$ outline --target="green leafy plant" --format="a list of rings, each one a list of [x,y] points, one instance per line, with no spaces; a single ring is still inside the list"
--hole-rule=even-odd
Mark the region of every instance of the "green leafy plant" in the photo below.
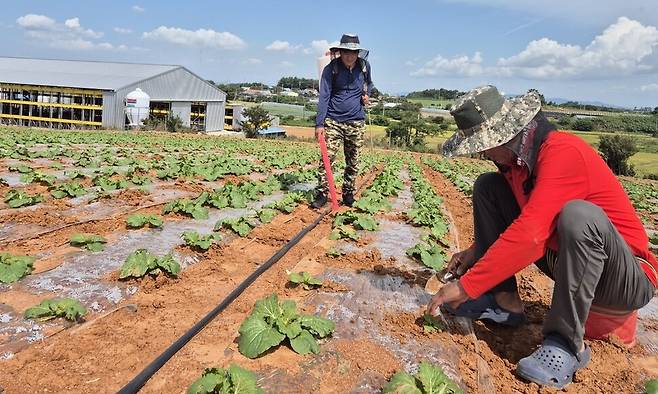
[[[25,174],[34,172],[34,169],[24,164],[20,164],[15,166],[10,166],[8,167],[9,171],[14,172],[18,172],[22,174]]]
[[[153,227],[159,228],[163,226],[163,220],[156,215],[152,214],[132,214],[127,217],[126,222],[127,227],[132,228],[140,228],[146,225]]]
[[[338,227],[350,224],[357,230],[362,230],[373,231],[377,230],[378,226],[377,222],[371,214],[365,213],[359,213],[351,210],[340,213],[335,217],[334,222],[334,227]]]
[[[52,187],[50,192],[53,197],[57,199],[68,197],[78,197],[84,195],[86,192],[85,188],[81,184],[77,182],[68,182]]]
[[[315,287],[322,286],[322,280],[314,277],[309,273],[305,271],[299,273],[291,272],[288,273],[289,281],[295,284],[300,285],[306,290],[310,290]]]
[[[213,243],[217,241],[221,240],[221,235],[216,233],[212,233],[204,236],[199,234],[195,231],[185,231],[181,236],[188,246],[192,247],[197,248],[204,251],[208,250]]]
[[[170,253],[163,257],[159,257],[150,253],[145,249],[138,249],[129,255],[125,262],[120,269],[119,279],[124,279],[132,277],[137,278],[141,278],[147,274],[156,276],[163,272],[171,276],[176,277],[179,273],[181,269],[180,265]]]
[[[267,205],[267,208],[275,209],[285,213],[290,213],[297,207],[298,203],[305,200],[304,196],[301,193],[292,192],[287,194],[284,198],[276,202]]]
[[[658,394],[658,380],[656,379],[652,379],[645,382],[644,388],[645,387],[646,394]]]
[[[336,247],[332,247],[326,251],[326,256],[333,257],[339,257],[346,254],[344,253],[346,252],[337,249]]]
[[[264,394],[264,391],[258,386],[255,374],[235,364],[231,364],[227,369],[217,368],[209,368],[205,369],[201,377],[191,384],[187,392],[189,394]]]
[[[78,300],[68,298],[66,299],[55,299],[45,300],[35,306],[28,308],[24,313],[24,317],[27,319],[33,319],[41,321],[45,321],[60,317],[64,318],[71,321],[77,321],[87,313],[86,309]]]
[[[0,283],[12,283],[16,282],[25,276],[31,273],[33,269],[33,265],[35,258],[28,256],[17,256],[6,253],[0,253]]]
[[[134,174],[129,177],[130,182],[136,185],[147,185],[151,183],[151,178],[145,175],[140,175]]]
[[[243,216],[238,218],[228,218],[220,220],[215,224],[214,230],[218,231],[223,228],[228,229],[239,235],[240,237],[244,237],[248,235],[255,226],[249,221],[247,217]]]
[[[381,194],[374,192],[367,192],[353,204],[353,207],[361,211],[369,213],[374,214],[380,211],[387,211],[391,209],[391,204],[387,197]]]
[[[383,394],[392,393],[419,394],[461,394],[463,392],[459,386],[447,376],[439,366],[435,366],[426,362],[420,362],[418,374],[412,375],[404,371],[397,372],[383,389]]]
[[[5,195],[4,202],[7,203],[10,208],[16,208],[33,205],[43,201],[43,196],[39,195],[41,194],[30,195],[22,191],[13,189],[8,191]]]
[[[359,240],[359,236],[354,228],[350,226],[345,225],[341,225],[334,228],[330,234],[329,239],[333,240],[344,239],[351,239],[355,241]]]
[[[171,212],[179,214],[184,214],[192,217],[195,219],[208,219],[208,208],[203,207],[203,203],[197,200],[179,199],[168,203],[164,206],[163,211],[163,215]]]
[[[650,242],[655,245],[658,245],[658,233],[656,233],[650,238]]]
[[[128,182],[124,179],[120,179],[114,180],[104,175],[98,175],[93,180],[93,185],[100,187],[101,191],[107,192],[122,189],[128,187]]]
[[[56,181],[56,177],[52,175],[46,174],[39,172],[35,171],[33,172],[25,173],[20,176],[20,181],[26,183],[39,183],[43,185],[50,186]]]
[[[74,180],[79,178],[83,179],[86,178],[86,175],[80,171],[76,170],[71,170],[73,171],[69,171],[65,172],[65,176],[67,176],[70,180]]]
[[[318,316],[297,314],[295,301],[287,300],[280,303],[276,294],[272,294],[268,297],[257,301],[252,312],[241,325],[239,329],[240,336],[238,344],[239,350],[243,355],[249,358],[255,358],[271,348],[280,344],[287,338],[293,350],[300,354],[319,353],[319,347],[316,338],[325,338],[334,331],[335,326],[332,321]]]
[[[259,219],[262,223],[269,223],[277,216],[278,212],[277,210],[266,208],[257,211],[257,215]]]
[[[423,331],[426,333],[432,333],[444,331],[446,330],[445,324],[438,318],[426,312],[423,316]]]
[[[418,260],[424,265],[437,271],[440,271],[445,265],[447,258],[444,248],[429,240],[429,243],[424,243],[422,242],[407,250],[407,255]]]
[[[70,239],[70,244],[73,246],[80,247],[93,252],[99,252],[104,249],[104,245],[107,241],[101,236],[93,234],[80,233],[73,235]]]

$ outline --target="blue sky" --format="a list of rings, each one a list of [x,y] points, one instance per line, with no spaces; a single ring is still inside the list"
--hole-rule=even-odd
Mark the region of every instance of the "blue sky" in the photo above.
[[[205,78],[221,82],[258,81],[273,84],[282,76],[317,77],[316,57],[345,31],[359,34],[362,44],[369,49],[374,83],[381,90],[390,93],[441,87],[464,90],[486,83],[496,84],[501,91],[512,94],[536,88],[547,96],[601,102],[625,106],[658,106],[658,7],[653,0],[534,0],[487,0],[327,1],[189,1],[185,2],[145,1],[16,1],[0,0],[3,4],[0,16],[0,56],[11,56],[181,64]]]

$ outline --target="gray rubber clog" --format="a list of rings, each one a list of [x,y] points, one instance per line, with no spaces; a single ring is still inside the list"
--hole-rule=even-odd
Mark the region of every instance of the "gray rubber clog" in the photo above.
[[[522,378],[540,385],[554,387],[560,389],[565,387],[572,382],[574,375],[577,370],[585,367],[589,362],[592,355],[588,346],[578,355],[574,355],[567,343],[560,336],[552,335],[548,335],[545,339],[541,347],[534,352],[529,356],[522,359],[518,362],[516,370],[517,375]]]

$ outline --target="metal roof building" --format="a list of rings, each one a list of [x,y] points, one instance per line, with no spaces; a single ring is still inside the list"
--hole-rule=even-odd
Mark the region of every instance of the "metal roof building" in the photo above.
[[[182,66],[86,61],[55,60],[0,57],[0,121],[4,123],[34,126],[64,128],[86,127],[123,129],[126,125],[125,98],[128,93],[139,88],[150,96],[151,116],[164,117],[174,114],[182,119],[184,125],[202,131],[223,131],[226,94],[214,86]]]

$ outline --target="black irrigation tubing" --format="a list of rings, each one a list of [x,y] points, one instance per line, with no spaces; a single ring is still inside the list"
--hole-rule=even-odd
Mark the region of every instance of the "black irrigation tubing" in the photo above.
[[[331,210],[326,210],[317,217],[315,221],[303,229],[288,242],[264,263],[253,272],[241,283],[218,305],[184,334],[180,337],[118,392],[120,394],[128,394],[137,393],[150,378],[172,357],[220,313],[224,310],[248,288],[255,280],[272,266],[303,238],[306,234],[315,228]]]

